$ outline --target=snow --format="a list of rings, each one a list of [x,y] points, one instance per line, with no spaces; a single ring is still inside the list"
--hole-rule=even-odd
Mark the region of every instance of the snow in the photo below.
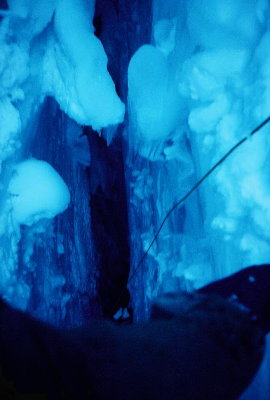
[[[13,217],[16,222],[27,225],[31,225],[44,218],[52,218],[66,210],[70,201],[70,196],[69,191],[64,181],[51,165],[44,161],[32,158],[24,161],[18,164],[14,167],[13,174],[8,189],[13,209]]]

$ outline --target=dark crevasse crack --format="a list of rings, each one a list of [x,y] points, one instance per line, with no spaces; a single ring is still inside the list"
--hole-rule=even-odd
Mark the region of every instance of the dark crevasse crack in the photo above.
[[[108,136],[105,129],[100,136],[89,128],[85,129],[90,144],[91,162],[89,181],[90,185],[90,202],[92,230],[95,250],[97,267],[99,274],[97,285],[104,316],[112,317],[119,307],[127,307],[129,300],[129,294],[127,284],[130,268],[130,252],[127,197],[126,193],[124,145],[123,133],[128,122],[128,116],[126,111],[124,123],[118,126],[113,140],[108,146],[104,137]],[[108,69],[114,81],[117,93],[123,101],[127,104],[127,73],[129,60],[138,47],[144,43],[149,42],[150,38],[151,24],[145,24],[145,16],[151,16],[151,2],[147,1],[143,3],[139,1],[127,2],[120,0],[97,0],[95,9],[94,22],[96,36],[101,40],[108,58]]]

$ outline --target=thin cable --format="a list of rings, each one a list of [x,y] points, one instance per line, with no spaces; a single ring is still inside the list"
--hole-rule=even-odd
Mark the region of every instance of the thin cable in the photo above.
[[[143,254],[134,270],[133,271],[128,280],[129,284],[133,279],[143,262],[160,233],[164,225],[168,218],[176,208],[184,202],[209,176],[240,146],[252,136],[257,132],[263,128],[266,124],[270,122],[270,116],[266,119],[246,136],[237,143],[217,162],[206,172],[186,194],[169,209],[161,223],[159,227],[147,249]],[[121,299],[122,295],[122,291],[116,304],[117,305]]]

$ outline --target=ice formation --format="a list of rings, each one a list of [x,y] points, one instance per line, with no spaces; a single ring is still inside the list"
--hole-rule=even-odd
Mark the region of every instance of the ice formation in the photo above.
[[[107,21],[114,20],[129,28],[135,22],[139,25],[125,37],[120,29],[114,37],[96,20],[97,29],[104,30],[103,39],[117,43],[108,54],[115,63],[114,51],[128,50],[133,39],[135,51],[125,72],[116,64],[124,81],[128,75],[127,111],[122,144],[129,209],[129,230],[132,259],[131,273],[135,269],[143,252],[147,248],[166,213],[219,158],[270,114],[270,8],[268,0],[191,0],[153,1],[152,40],[139,38],[143,31],[142,26],[150,26],[150,16],[135,10],[125,9],[123,21],[117,20],[118,12],[108,11]],[[1,191],[0,202],[0,258],[4,266],[0,272],[0,290],[10,300],[19,299],[25,309],[30,300],[31,286],[21,277],[15,280],[21,258],[37,245],[33,237],[42,235],[32,227],[22,241],[23,228],[13,224],[8,192],[14,164],[32,156],[29,145],[34,140],[48,146],[48,161],[55,157],[65,173],[64,179],[74,197],[74,208],[66,210],[67,220],[59,222],[70,235],[56,234],[53,225],[43,234],[50,243],[57,241],[57,261],[61,268],[39,273],[46,282],[45,293],[54,293],[57,305],[51,308],[46,304],[39,311],[53,321],[56,313],[63,321],[76,302],[87,315],[88,290],[96,291],[93,283],[86,288],[82,285],[89,273],[89,260],[82,251],[83,243],[91,237],[91,233],[83,231],[77,221],[85,219],[87,227],[91,225],[87,199],[82,207],[81,198],[89,194],[87,180],[77,165],[78,156],[66,159],[60,149],[65,139],[55,139],[55,147],[60,150],[54,153],[48,142],[46,127],[39,138],[36,128],[40,120],[40,112],[46,98],[52,97],[74,122],[69,122],[56,112],[54,122],[59,132],[65,131],[75,138],[67,140],[71,155],[76,153],[71,143],[81,143],[82,130],[75,123],[92,126],[96,131],[124,121],[124,106],[116,92],[115,84],[107,71],[108,59],[102,44],[95,34],[93,21],[95,10],[95,1],[73,0],[44,1],[8,0],[9,10],[3,13],[0,28],[0,120]],[[251,138],[240,148],[180,207],[176,209],[164,226],[143,264],[130,283],[135,319],[148,318],[150,300],[160,291],[197,288],[215,279],[224,277],[248,265],[269,262],[270,250],[269,232],[270,220],[269,151],[270,147],[269,126],[265,126],[261,132]],[[269,400],[270,387],[263,372],[243,399]],[[66,253],[77,261],[65,276],[62,268]],[[18,205],[16,221],[25,223],[32,212],[20,217],[22,208]],[[94,162],[86,149],[82,158],[85,167]],[[74,285],[78,293],[85,293],[80,298],[69,294]],[[34,272],[38,262],[25,263]],[[104,174],[100,162],[96,180]],[[269,354],[265,358],[264,371],[269,363]],[[91,247],[91,259],[94,266],[94,251]],[[128,57],[123,53],[117,60]],[[54,119],[52,106],[49,116]],[[101,0],[96,5],[105,6]],[[111,134],[105,129],[102,134]]]
[[[16,140],[18,144],[21,126],[26,127],[29,122],[30,114],[32,119],[46,96],[53,96],[59,103],[62,109],[78,122],[87,125],[91,125],[98,130],[106,126],[122,122],[124,115],[124,106],[116,94],[114,84],[107,70],[107,57],[101,43],[93,33],[92,19],[94,10],[94,3],[89,4],[83,0],[57,1],[12,1],[8,2],[10,9],[1,23],[0,35],[1,49],[1,62],[0,66],[1,82],[0,98],[1,102],[1,114],[10,115],[8,119],[13,121],[13,125],[20,120],[12,130],[13,137],[17,134]],[[0,129],[5,129],[5,137],[8,133],[10,128],[4,126]],[[17,120],[10,113],[18,113]],[[76,23],[76,30],[72,29]]]
[[[269,115],[267,55],[269,35],[267,22],[268,8],[266,1],[251,1],[246,8],[243,2],[214,1],[208,2],[194,0],[188,4],[184,2],[178,5],[172,0],[166,6],[154,1],[154,18],[153,22],[154,44],[139,48],[131,60],[129,70],[129,95],[131,119],[134,125],[130,132],[130,146],[136,146],[135,137],[143,137],[145,143],[137,145],[136,150],[144,157],[152,160],[152,165],[141,171],[138,179],[132,183],[135,198],[148,198],[149,203],[156,199],[157,216],[154,223],[156,231],[165,211],[180,198],[184,188],[190,187],[194,181],[193,166],[197,180],[204,173],[239,140]],[[218,169],[199,190],[199,199],[202,209],[204,227],[197,227],[197,233],[190,233],[196,217],[191,218],[190,212],[198,216],[196,223],[200,224],[200,216],[192,204],[194,200],[189,199],[185,207],[187,213],[185,225],[178,240],[180,251],[175,259],[175,244],[169,245],[166,237],[172,243],[177,240],[173,229],[168,225],[150,252],[158,264],[160,283],[165,280],[163,275],[188,276],[195,285],[200,285],[198,270],[206,270],[201,276],[201,284],[212,278],[210,271],[214,269],[218,275],[228,274],[248,264],[267,262],[269,255],[269,188],[266,182],[269,171],[267,156],[269,149],[268,125],[260,136],[252,138]],[[151,240],[147,223],[141,234],[142,240],[146,240],[144,249]],[[146,180],[151,180],[150,176],[158,180],[158,189],[154,181],[146,190]],[[187,141],[191,147],[194,165],[189,159]],[[202,238],[192,249],[191,245],[197,234]],[[178,92],[177,104],[171,93]],[[170,119],[171,113],[175,114],[176,118]],[[145,216],[149,213],[145,204]],[[182,14],[186,13],[185,24]],[[160,109],[159,113],[155,114],[155,109]],[[170,263],[175,264],[170,271]],[[139,187],[144,180],[143,189]],[[182,37],[186,38],[184,46]]]
[[[20,252],[23,247],[22,258],[27,265],[34,264],[33,257],[43,242],[39,237],[45,234],[50,241],[57,239],[57,254],[62,254],[67,245],[53,225],[40,223],[26,229],[19,225],[30,225],[40,219],[56,216],[66,208],[69,200],[68,189],[54,173],[49,164],[38,162],[31,167],[34,160],[18,165],[19,176],[12,176],[14,167],[19,161],[34,157],[45,160],[56,166],[61,176],[64,170],[64,179],[68,178],[67,187],[74,191],[73,172],[76,177],[76,185],[86,179],[83,167],[78,172],[77,160],[87,166],[89,162],[89,151],[86,140],[80,140],[81,130],[78,126],[69,125],[67,130],[71,137],[66,139],[67,147],[72,148],[69,154],[77,155],[71,161],[59,160],[65,154],[61,148],[58,155],[45,154],[45,149],[54,138],[45,139],[47,134],[56,135],[57,129],[49,131],[47,123],[50,119],[44,120],[44,128],[40,129],[40,118],[49,98],[54,98],[65,112],[78,123],[89,125],[98,130],[122,122],[124,115],[124,106],[116,93],[114,84],[107,70],[107,57],[101,43],[94,34],[92,22],[94,11],[94,3],[82,0],[52,1],[8,0],[8,9],[2,10],[0,25],[0,78],[1,82],[0,95],[0,169],[1,173],[0,236],[1,245],[0,256],[2,268],[1,275],[0,292],[19,308],[25,309],[31,298],[31,284],[28,278],[14,279],[20,263]],[[52,282],[41,290],[51,293],[60,281],[63,288],[65,281],[59,266],[59,272],[52,272]],[[84,247],[90,249],[87,254],[81,255],[82,247],[73,251],[69,245],[71,256],[85,261],[91,257],[91,248],[85,243]],[[87,193],[86,184],[73,200],[79,202],[82,210],[88,203],[87,195],[81,201],[81,193]],[[41,180],[45,184],[48,179],[50,185],[45,197]],[[38,135],[41,144],[33,148],[32,143]],[[33,178],[43,198],[37,200],[37,187],[33,186]],[[81,146],[82,151],[75,150],[74,140]],[[60,296],[67,302],[70,296],[64,293]],[[63,302],[59,313],[65,315],[65,307]],[[82,218],[84,223],[89,225],[89,216]],[[85,233],[83,237],[88,237],[91,233]],[[55,142],[60,143],[60,139],[56,137]]]
[[[129,87],[129,99],[131,106],[131,110],[135,117],[134,123],[138,125],[138,131],[141,135],[143,141],[149,141],[153,140],[157,142],[164,141],[175,129],[180,119],[181,108],[179,95],[176,88],[173,84],[167,59],[165,55],[157,48],[151,45],[144,45],[134,54],[130,62],[128,71]]]
[[[114,84],[107,70],[107,57],[101,43],[93,33],[93,27],[91,23],[93,15],[94,2],[89,3],[83,0],[78,1],[70,0],[66,1],[60,0],[56,8],[54,18],[53,35],[49,39],[49,44],[44,59],[44,90],[55,97],[64,111],[79,123],[85,125],[92,125],[94,129],[98,130],[106,126],[122,122],[124,115],[124,106],[116,94]]]
[[[8,187],[8,192],[12,205],[12,214],[15,221],[21,224],[30,225],[37,222],[41,219],[46,218],[53,218],[60,213],[66,210],[70,201],[70,194],[68,188],[63,180],[53,167],[46,162],[32,158],[17,164],[14,168],[12,177]]]
[[[144,250],[146,250],[167,211],[202,175],[238,141],[269,116],[269,6],[266,1],[252,1],[247,4],[242,1],[170,1],[165,4],[154,0],[153,43],[162,53],[161,66],[166,58],[165,81],[167,76],[178,91],[181,117],[168,136],[162,120],[156,118],[159,141],[155,143],[155,137],[150,129],[149,136],[138,116],[142,109],[142,98],[135,99],[132,81],[143,85],[142,72],[137,73],[137,77],[131,76],[130,95],[130,112],[133,125],[129,132],[130,153],[142,156],[133,169],[130,184],[132,192],[132,226],[142,241]],[[139,273],[135,276],[131,285],[136,296],[140,282],[144,281],[144,298],[146,302],[158,292],[201,286],[218,277],[223,277],[240,269],[246,265],[268,262],[270,251],[269,232],[270,220],[269,185],[266,180],[269,173],[269,125],[258,136],[251,138],[234,154],[185,203],[184,207],[172,215],[165,225]],[[159,82],[147,97],[148,104],[156,104],[164,82]],[[145,57],[141,68],[158,70],[156,65],[152,67],[153,58]],[[260,397],[267,399],[269,395],[269,385],[265,385]],[[257,394],[258,381],[243,398],[252,398],[252,389]],[[145,139],[143,144],[136,145],[136,138],[144,135]],[[133,68],[136,55],[142,52],[142,47],[130,62]],[[161,97],[166,105],[168,92]],[[143,309],[143,305],[137,300],[138,311]],[[139,253],[134,262],[136,267],[140,258]],[[165,134],[163,138],[159,133],[163,127]],[[137,218],[141,218],[141,223],[137,223]]]

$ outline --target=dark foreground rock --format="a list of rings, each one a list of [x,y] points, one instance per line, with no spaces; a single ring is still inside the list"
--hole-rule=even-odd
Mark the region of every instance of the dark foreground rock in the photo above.
[[[90,325],[71,330],[57,330],[48,325],[39,322],[1,302],[0,311],[0,358],[2,374],[1,389],[3,399],[54,399],[137,400],[142,399],[155,400],[159,399],[200,400],[210,399],[229,400],[236,399],[249,383],[260,365],[264,349],[264,332],[253,322],[248,313],[218,296],[194,293],[175,295],[175,311],[162,314],[164,299],[156,302],[153,307],[153,320],[147,323],[118,326],[106,321],[92,321]]]

